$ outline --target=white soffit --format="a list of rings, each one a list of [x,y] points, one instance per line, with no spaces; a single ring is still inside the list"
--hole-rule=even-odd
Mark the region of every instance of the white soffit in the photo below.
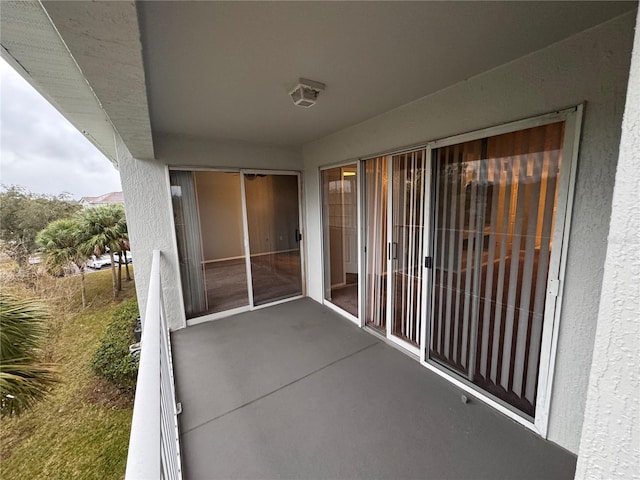
[[[103,1],[99,2],[73,1],[44,1],[43,5],[71,53],[130,152],[137,159],[153,159],[154,155],[144,70],[136,5],[134,1]]]
[[[39,2],[21,1],[23,2],[0,2],[0,33],[1,55],[11,65],[77,128],[84,133],[94,145],[115,164],[116,158],[113,127],[98,101]]]
[[[635,8],[638,2],[559,2],[139,2],[139,12],[153,132],[232,139],[273,144],[297,146],[357,123],[533,52]],[[301,76],[326,83],[326,89],[312,108],[304,109],[295,106],[288,95]]]

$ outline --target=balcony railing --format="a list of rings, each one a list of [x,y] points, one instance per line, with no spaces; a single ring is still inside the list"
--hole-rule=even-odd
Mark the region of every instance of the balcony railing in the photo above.
[[[167,326],[162,298],[160,274],[160,252],[155,250],[153,256],[146,311],[143,320],[140,359],[126,471],[126,480],[151,479],[182,479],[182,474],[178,425],[178,409],[175,399],[175,388],[169,331]]]

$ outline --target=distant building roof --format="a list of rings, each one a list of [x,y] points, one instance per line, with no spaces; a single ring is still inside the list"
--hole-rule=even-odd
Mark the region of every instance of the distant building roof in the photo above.
[[[83,197],[80,199],[80,203],[87,206],[94,206],[110,204],[124,204],[123,192],[111,192],[99,196],[93,197]]]

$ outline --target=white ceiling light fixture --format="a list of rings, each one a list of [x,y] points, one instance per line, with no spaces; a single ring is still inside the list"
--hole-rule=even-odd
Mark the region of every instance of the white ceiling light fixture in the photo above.
[[[325,89],[325,84],[316,81],[300,78],[299,80],[299,84],[294,87],[289,93],[295,105],[307,108],[311,107],[316,103],[319,93]]]

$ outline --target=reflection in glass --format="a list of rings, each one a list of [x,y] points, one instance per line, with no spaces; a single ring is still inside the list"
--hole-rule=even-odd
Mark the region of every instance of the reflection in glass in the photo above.
[[[323,226],[324,240],[324,271],[325,299],[353,315],[358,317],[358,239],[357,216],[357,164],[334,168],[322,171]]]

